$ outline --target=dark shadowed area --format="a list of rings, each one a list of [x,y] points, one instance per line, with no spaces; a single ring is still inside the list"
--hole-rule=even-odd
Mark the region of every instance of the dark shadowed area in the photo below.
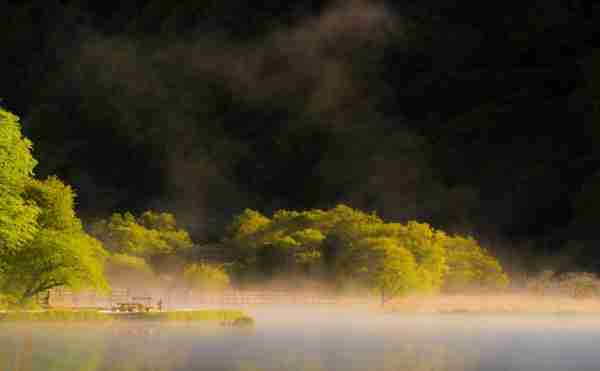
[[[599,58],[599,6],[593,1],[536,1],[530,6],[474,2],[356,0],[352,1],[182,1],[142,0],[127,2],[53,1],[7,1],[2,11],[7,21],[0,26],[2,105],[23,118],[25,134],[35,143],[35,156],[41,159],[38,175],[56,174],[77,189],[79,213],[86,219],[105,217],[115,211],[157,209],[175,212],[197,241],[217,241],[230,218],[248,206],[266,213],[282,208],[325,208],[342,202],[398,222],[417,218],[449,231],[474,234],[506,258],[523,255],[523,268],[536,270],[550,261],[557,270],[598,270],[595,223],[600,198],[598,136]]]

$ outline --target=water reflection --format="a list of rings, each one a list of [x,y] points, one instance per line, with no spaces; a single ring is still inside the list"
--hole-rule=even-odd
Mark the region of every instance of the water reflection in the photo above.
[[[595,349],[600,340],[600,321],[573,319],[526,319],[520,320],[484,317],[461,318],[453,316],[401,318],[395,317],[363,317],[337,314],[301,318],[296,315],[293,322],[265,314],[254,330],[186,325],[162,325],[151,323],[64,326],[59,324],[26,326],[14,324],[0,326],[0,370],[14,371],[47,370],[123,371],[226,370],[237,371],[314,370],[451,371],[506,370],[557,371],[570,370],[597,371],[600,364],[600,353]]]

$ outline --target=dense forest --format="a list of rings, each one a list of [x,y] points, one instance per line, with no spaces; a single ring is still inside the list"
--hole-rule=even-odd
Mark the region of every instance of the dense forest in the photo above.
[[[596,214],[600,213],[600,133],[600,3],[584,0],[541,0],[519,5],[502,2],[384,1],[191,1],[140,0],[125,1],[5,1],[0,29],[0,74],[2,106],[21,117],[24,134],[32,140],[38,180],[56,175],[77,190],[77,211],[85,223],[108,218],[115,212],[140,215],[148,208],[173,212],[194,241],[221,242],[233,217],[248,207],[270,216],[278,210],[332,209],[341,203],[403,225],[415,219],[452,234],[473,235],[511,267],[534,271],[548,266],[560,271],[576,269],[600,271]],[[57,177],[33,187],[66,192]]]
[[[390,298],[410,293],[433,293],[456,290],[505,288],[509,281],[499,262],[472,238],[448,235],[425,224],[412,221],[405,225],[385,222],[375,214],[368,214],[341,204],[330,210],[310,210],[302,212],[278,210],[271,219],[249,208],[232,220],[218,248],[230,257],[225,261],[210,263],[193,255],[197,251],[188,232],[179,226],[173,214],[147,211],[138,216],[129,213],[117,213],[84,226],[74,210],[75,191],[56,176],[40,179],[33,174],[38,162],[31,154],[32,142],[22,135],[18,117],[0,108],[0,243],[0,308],[35,306],[42,295],[55,288],[94,289],[96,293],[109,293],[113,288],[130,289],[165,287],[169,288],[182,287],[188,290],[219,291],[230,288],[232,276],[237,287],[271,284],[278,281],[288,289],[297,289],[309,282],[323,289],[365,294],[377,292],[383,305]]]

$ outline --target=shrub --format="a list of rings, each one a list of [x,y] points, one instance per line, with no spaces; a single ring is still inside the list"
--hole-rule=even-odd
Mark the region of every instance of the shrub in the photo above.
[[[239,318],[238,318],[233,321],[232,325],[236,327],[249,327],[254,325],[254,319],[248,316],[244,316]]]
[[[600,282],[594,274],[585,272],[572,272],[561,275],[559,279],[559,284],[562,290],[563,290],[570,296],[577,299],[580,298],[588,298],[592,296],[600,294]]]
[[[190,288],[211,291],[216,291],[223,290],[229,287],[230,283],[230,279],[227,273],[221,266],[205,264],[201,263],[202,264],[193,264],[189,265],[184,269],[183,276],[187,286]]]
[[[132,319],[164,321],[212,322],[227,322],[232,323],[243,318],[249,318],[246,314],[241,311],[231,310],[198,310],[194,311],[181,311],[159,312],[144,312],[121,316],[125,319]]]
[[[556,276],[554,271],[550,270],[544,270],[537,275],[532,277],[526,278],[525,283],[525,288],[537,295],[544,295],[557,286],[557,281]]]

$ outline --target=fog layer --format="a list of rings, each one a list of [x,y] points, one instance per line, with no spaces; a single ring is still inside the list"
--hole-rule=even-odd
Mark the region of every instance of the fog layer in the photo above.
[[[12,370],[198,370],[447,370],[451,371],[480,370],[528,370],[533,371],[596,370],[600,360],[595,344],[600,340],[600,327],[596,318],[560,316],[533,317],[452,316],[406,316],[373,314],[357,311],[342,311],[335,309],[274,306],[251,310],[258,323],[253,330],[209,328],[192,325],[163,325],[144,323],[125,325],[86,325],[86,332],[80,328],[66,329],[61,326],[39,325],[35,327],[4,325],[0,334],[0,367]]]

